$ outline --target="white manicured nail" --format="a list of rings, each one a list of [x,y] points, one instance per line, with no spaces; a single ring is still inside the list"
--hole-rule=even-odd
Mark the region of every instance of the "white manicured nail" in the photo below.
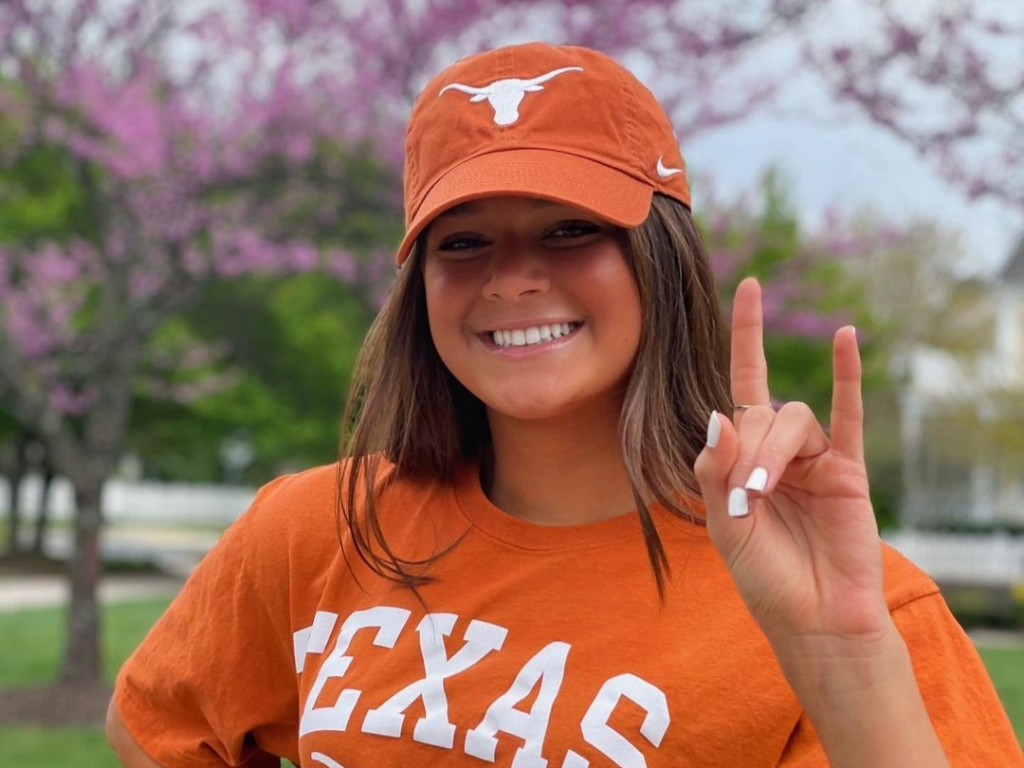
[[[707,433],[707,446],[713,448],[717,446],[721,432],[721,424],[719,420],[717,411],[712,411],[708,424]]]
[[[746,490],[758,492],[762,492],[767,488],[768,475],[767,470],[763,467],[756,467],[751,473],[745,485]]]
[[[735,518],[748,516],[749,512],[749,505],[747,493],[743,488],[733,488],[730,492],[728,499],[728,515]]]

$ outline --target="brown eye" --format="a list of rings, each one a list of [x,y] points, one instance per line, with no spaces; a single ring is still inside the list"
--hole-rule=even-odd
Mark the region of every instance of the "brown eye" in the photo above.
[[[573,220],[560,222],[550,229],[545,236],[546,238],[560,240],[570,240],[589,236],[597,234],[603,231],[603,227],[593,222],[582,220]]]
[[[436,247],[437,251],[448,254],[458,254],[468,252],[486,246],[487,242],[484,238],[478,235],[457,233],[445,237],[440,240]]]

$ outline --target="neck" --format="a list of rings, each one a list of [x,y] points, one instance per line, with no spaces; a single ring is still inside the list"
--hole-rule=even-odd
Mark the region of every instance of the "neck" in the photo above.
[[[521,519],[545,525],[571,525],[595,522],[632,511],[636,506],[622,456],[618,425],[621,402],[611,402],[596,414],[594,408],[581,409],[578,413],[560,416],[557,421],[539,420],[516,420],[489,413],[492,441],[491,455],[485,458],[483,477],[484,490],[493,503],[504,511]]]

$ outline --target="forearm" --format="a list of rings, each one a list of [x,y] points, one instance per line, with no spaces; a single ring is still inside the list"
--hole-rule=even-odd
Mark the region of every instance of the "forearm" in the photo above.
[[[839,641],[832,639],[805,643],[776,651],[785,674],[813,724],[832,768],[904,768],[911,765],[946,768],[950,765],[931,722],[915,678],[908,649],[893,625],[890,630],[871,641]]]
[[[111,701],[107,714],[106,723],[106,732],[108,740],[124,768],[162,768],[159,764],[153,761],[138,745],[127,730],[121,718],[115,702]]]

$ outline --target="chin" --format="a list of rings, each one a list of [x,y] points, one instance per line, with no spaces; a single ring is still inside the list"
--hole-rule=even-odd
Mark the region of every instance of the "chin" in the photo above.
[[[518,398],[513,401],[494,400],[487,404],[488,411],[500,417],[517,420],[530,421],[552,419],[571,410],[563,403],[547,403],[534,401],[524,402]]]
[[[490,413],[499,417],[521,421],[532,421],[555,420],[576,415],[589,410],[602,411],[606,409],[600,405],[602,398],[579,393],[568,397],[563,385],[557,393],[541,393],[534,390],[520,390],[481,398]]]

